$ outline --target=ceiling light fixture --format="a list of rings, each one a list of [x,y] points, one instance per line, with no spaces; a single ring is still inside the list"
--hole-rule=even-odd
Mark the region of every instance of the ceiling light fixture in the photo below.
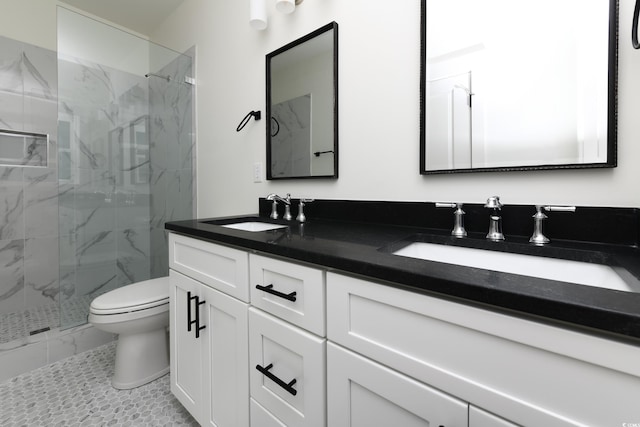
[[[264,30],[267,26],[267,13],[266,0],[250,0],[250,26],[256,30]],[[276,10],[282,13],[287,14],[294,12],[297,5],[301,4],[304,0],[276,0]]]

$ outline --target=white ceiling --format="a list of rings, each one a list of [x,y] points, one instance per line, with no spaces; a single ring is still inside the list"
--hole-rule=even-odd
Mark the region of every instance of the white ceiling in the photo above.
[[[89,13],[144,35],[148,35],[170,15],[184,0],[59,0],[62,2]]]

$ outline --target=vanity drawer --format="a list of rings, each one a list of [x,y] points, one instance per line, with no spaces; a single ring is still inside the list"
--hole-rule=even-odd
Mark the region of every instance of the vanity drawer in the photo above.
[[[211,287],[245,302],[249,302],[248,269],[249,258],[247,252],[171,233],[169,237],[169,267],[195,279]]]
[[[249,308],[249,329],[250,393],[252,398],[276,418],[289,427],[306,426],[326,426],[326,340],[318,337],[279,319],[254,308]]]
[[[322,270],[262,256],[250,254],[250,292],[252,305],[322,337],[326,336],[325,317],[325,279],[326,273]]]

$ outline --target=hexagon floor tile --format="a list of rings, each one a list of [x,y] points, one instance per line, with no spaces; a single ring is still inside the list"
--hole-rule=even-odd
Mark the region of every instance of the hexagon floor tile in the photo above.
[[[109,382],[113,371],[115,351],[115,343],[111,343],[18,376],[0,385],[0,426],[6,427],[71,426],[198,426],[198,424],[173,396],[170,391],[169,374],[146,385],[130,390],[115,390]]]

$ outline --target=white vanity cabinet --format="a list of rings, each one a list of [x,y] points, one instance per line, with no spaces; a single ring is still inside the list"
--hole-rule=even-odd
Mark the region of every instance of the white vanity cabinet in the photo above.
[[[170,233],[170,353],[171,391],[201,425],[220,427],[243,427],[249,425],[248,352],[248,304],[214,288],[222,289],[238,296],[248,297],[248,253]]]
[[[328,369],[328,426],[371,427],[400,426],[405,427],[450,426],[468,426],[468,407],[467,403],[439,391],[409,377],[330,342],[327,349]]]
[[[170,234],[171,390],[202,425],[221,427],[319,427],[434,426],[439,427],[598,426],[640,423],[640,348],[630,344],[501,313],[478,306],[411,291],[315,267],[173,234]]]
[[[335,273],[327,273],[327,337],[330,342],[360,354],[405,376],[470,404],[469,427],[503,427],[511,424],[533,426],[623,425],[640,419],[640,351],[638,347],[458,303]],[[334,393],[345,395],[343,378],[354,373],[341,373],[343,360],[330,344],[328,355],[329,420],[343,420],[344,411]]]

